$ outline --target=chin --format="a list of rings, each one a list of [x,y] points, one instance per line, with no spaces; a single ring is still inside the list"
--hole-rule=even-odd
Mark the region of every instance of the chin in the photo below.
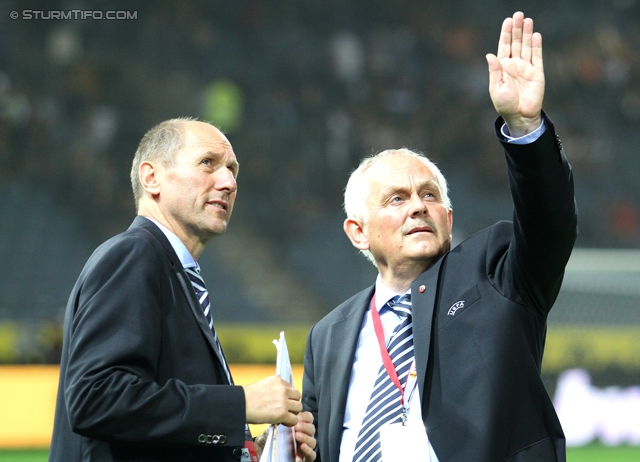
[[[212,226],[207,230],[210,237],[213,237],[221,235],[225,233],[227,229],[227,224],[228,223],[224,222]]]
[[[222,226],[224,227],[220,227],[213,231],[214,235],[222,235],[226,232],[227,228],[226,226]]]
[[[427,261],[432,261],[439,258],[443,255],[449,250],[450,246],[442,246],[444,247],[436,248],[422,249],[414,254],[414,258]]]

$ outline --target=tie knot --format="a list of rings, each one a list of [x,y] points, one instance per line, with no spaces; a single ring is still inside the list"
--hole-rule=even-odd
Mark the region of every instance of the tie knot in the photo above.
[[[396,296],[389,300],[388,305],[390,309],[394,311],[397,315],[402,317],[406,317],[411,315],[411,294],[406,294],[402,296]]]

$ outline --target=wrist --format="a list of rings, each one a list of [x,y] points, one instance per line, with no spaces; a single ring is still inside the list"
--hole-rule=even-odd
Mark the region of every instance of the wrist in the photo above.
[[[511,137],[516,138],[527,135],[538,129],[542,123],[542,116],[539,112],[535,117],[525,117],[521,116],[515,117],[508,117],[502,116],[506,124]]]

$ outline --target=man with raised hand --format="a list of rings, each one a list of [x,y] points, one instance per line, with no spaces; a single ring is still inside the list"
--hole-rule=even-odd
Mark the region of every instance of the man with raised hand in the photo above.
[[[514,207],[513,222],[498,222],[451,248],[453,215],[446,181],[436,166],[425,157],[407,149],[388,150],[364,160],[350,177],[345,192],[345,232],[354,246],[368,256],[380,272],[374,284],[341,304],[312,328],[308,336],[303,385],[303,407],[315,416],[318,459],[327,462],[355,462],[408,460],[438,462],[565,461],[565,442],[562,429],[540,376],[548,314],[558,294],[577,233],[572,173],[553,125],[542,110],[545,83],[543,67],[541,34],[533,32],[533,21],[519,11],[503,22],[497,55],[487,54],[490,96],[499,116],[495,132],[504,149]]]

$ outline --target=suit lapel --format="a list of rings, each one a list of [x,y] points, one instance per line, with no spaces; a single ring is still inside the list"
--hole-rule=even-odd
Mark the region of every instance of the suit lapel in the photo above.
[[[351,374],[357,343],[360,333],[363,319],[372,296],[374,289],[373,285],[369,290],[365,290],[355,297],[353,301],[343,309],[344,318],[331,326],[331,355],[330,362],[333,366],[329,370],[331,389],[330,397],[331,409],[329,425],[329,460],[338,461],[342,435],[344,418]]]
[[[207,339],[209,343],[220,363],[220,367],[224,369],[225,359],[221,356],[222,352],[217,348],[212,330],[210,329],[198,299],[182,264],[169,241],[161,230],[151,221],[144,217],[138,216],[133,221],[131,228],[138,227],[147,230],[160,243],[172,265],[172,269],[174,272],[190,308],[201,330]]]
[[[440,269],[443,257],[438,262],[421,274],[412,284],[411,289],[413,329],[414,333],[414,350],[419,389],[421,400],[425,397],[425,383],[427,366],[429,358],[432,329],[433,319]]]

